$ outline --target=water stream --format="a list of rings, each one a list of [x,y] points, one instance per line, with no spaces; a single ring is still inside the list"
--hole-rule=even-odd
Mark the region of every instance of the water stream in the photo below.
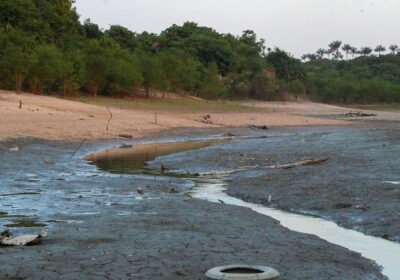
[[[196,198],[218,203],[222,201],[226,204],[249,208],[256,212],[273,218],[277,220],[284,226],[294,231],[309,234],[315,235],[331,243],[344,247],[361,254],[366,258],[374,261],[382,267],[384,275],[393,280],[400,279],[400,270],[399,266],[400,256],[400,244],[380,238],[369,236],[356,231],[343,228],[334,223],[320,218],[298,214],[291,213],[247,202],[227,195],[225,191],[227,183],[223,175],[216,177],[198,177],[198,178],[187,176],[187,179],[195,183],[196,187],[191,192],[192,196]],[[113,149],[87,156],[85,159],[90,161],[100,169],[117,173],[146,174],[144,169],[145,162],[152,160],[159,156],[185,151],[202,148],[221,143],[221,139],[216,141],[208,141],[202,142],[196,141],[140,145],[128,147]],[[185,174],[172,174],[164,173],[163,176],[185,177]]]
[[[223,177],[217,178],[203,178],[196,181],[196,186],[191,193],[193,197],[220,204],[222,200],[226,204],[249,208],[256,212],[273,218],[279,221],[284,226],[292,230],[297,232],[315,235],[331,243],[344,247],[361,254],[366,258],[374,261],[383,268],[383,274],[393,280],[400,279],[400,269],[399,265],[400,257],[400,244],[380,238],[366,235],[356,231],[343,228],[332,222],[324,220],[320,218],[291,213],[260,205],[246,202],[240,199],[229,196],[225,193],[226,183]]]

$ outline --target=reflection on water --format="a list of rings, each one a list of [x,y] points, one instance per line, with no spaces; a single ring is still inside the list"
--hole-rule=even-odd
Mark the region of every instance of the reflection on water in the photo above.
[[[116,148],[108,149],[104,151],[88,155],[84,159],[97,166],[99,169],[115,173],[140,173],[143,169],[146,163],[153,160],[157,157],[187,151],[199,149],[226,142],[229,141],[226,139],[221,139],[217,140],[197,141],[168,142],[127,146],[123,146]]]

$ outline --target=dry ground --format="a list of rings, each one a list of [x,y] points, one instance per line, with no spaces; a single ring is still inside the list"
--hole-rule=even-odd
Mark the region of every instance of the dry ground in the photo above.
[[[129,100],[100,98],[94,99],[81,99],[77,101],[66,100],[53,97],[24,94],[19,95],[8,91],[0,91],[0,139],[19,137],[34,137],[43,139],[66,140],[78,140],[86,138],[90,140],[116,138],[120,134],[128,134],[136,138],[160,131],[174,128],[191,127],[195,128],[230,127],[246,126],[251,124],[273,126],[316,125],[339,125],[348,123],[341,120],[331,120],[311,117],[311,115],[318,115],[330,113],[340,114],[350,109],[308,102],[296,103],[260,102],[237,103],[219,102],[207,102],[199,100],[182,101],[177,103],[176,99],[164,100]],[[201,117],[206,114],[211,114],[212,125],[201,123]],[[109,132],[106,128],[110,116],[106,106],[110,107],[113,117],[110,123]],[[157,111],[158,124],[155,124],[155,115]],[[22,109],[18,107],[22,100]]]

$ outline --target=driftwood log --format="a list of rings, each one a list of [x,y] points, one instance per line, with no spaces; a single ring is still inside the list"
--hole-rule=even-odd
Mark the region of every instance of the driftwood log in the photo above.
[[[367,113],[359,111],[355,112],[351,111],[351,112],[345,114],[346,117],[368,117],[377,116],[376,114],[372,113]]]
[[[329,157],[324,157],[317,159],[313,159],[305,160],[294,163],[289,164],[285,164],[281,165],[278,163],[275,165],[269,167],[271,168],[278,169],[276,168],[285,169],[289,169],[294,168],[300,166],[304,166],[315,165],[323,163],[329,160]]]

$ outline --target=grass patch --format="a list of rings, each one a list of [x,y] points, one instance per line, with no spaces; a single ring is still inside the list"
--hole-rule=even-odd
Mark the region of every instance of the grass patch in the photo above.
[[[379,111],[396,112],[400,112],[400,103],[391,103],[389,104],[357,104],[349,106],[352,108],[363,110],[372,110]]]
[[[229,112],[249,112],[262,111],[262,110],[229,101],[209,101],[200,99],[188,98],[145,99],[143,98],[122,98],[94,97],[79,97],[74,100],[85,103],[102,106],[107,106],[115,108],[126,109],[150,111],[166,111],[173,112],[196,113],[200,112],[215,113],[222,112],[220,113]]]

